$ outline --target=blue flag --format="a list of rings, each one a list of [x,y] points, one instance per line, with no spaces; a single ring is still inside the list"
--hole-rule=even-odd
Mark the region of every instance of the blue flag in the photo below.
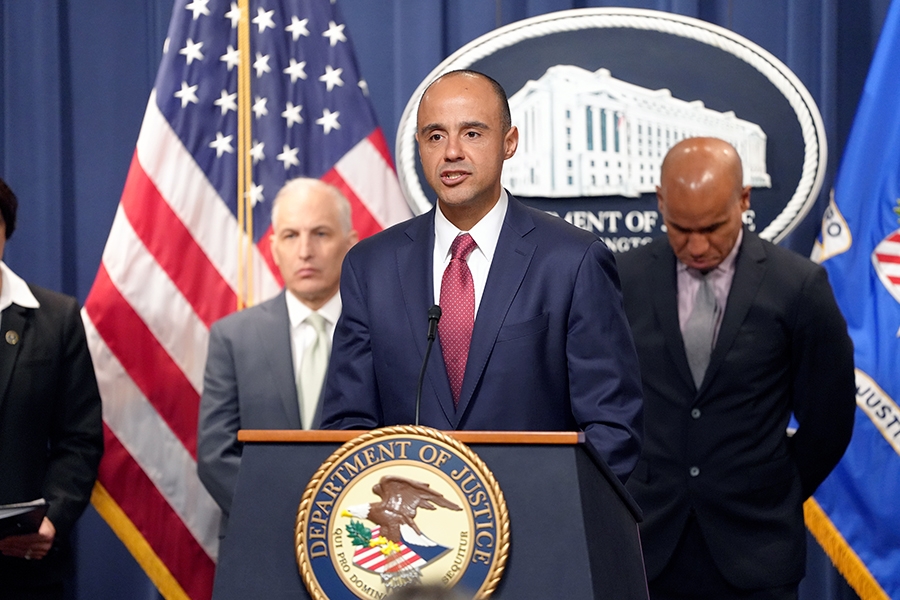
[[[812,256],[826,268],[838,302],[847,321],[855,349],[857,416],[852,440],[844,458],[806,506],[807,525],[863,600],[878,598],[900,598],[900,388],[900,72],[897,67],[900,50],[900,1],[894,0],[887,15],[836,182],[833,198],[823,219],[822,233]]]

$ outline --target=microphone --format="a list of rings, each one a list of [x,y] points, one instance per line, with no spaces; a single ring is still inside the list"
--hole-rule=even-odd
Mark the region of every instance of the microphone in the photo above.
[[[438,323],[441,317],[442,312],[440,306],[435,304],[428,309],[428,318],[427,343],[426,350],[419,376],[417,387],[415,411],[415,425],[419,426],[419,419],[421,400],[421,396],[426,368],[428,361],[436,335]]]

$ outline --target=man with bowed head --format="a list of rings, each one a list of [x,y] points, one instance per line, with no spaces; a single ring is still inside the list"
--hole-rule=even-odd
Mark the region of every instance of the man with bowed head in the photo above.
[[[436,351],[430,355],[421,398],[420,424],[444,430],[583,430],[590,446],[622,481],[626,480],[639,456],[641,441],[641,396],[637,360],[622,305],[613,255],[596,236],[519,202],[500,186],[501,167],[516,151],[519,131],[511,125],[506,93],[496,81],[474,71],[453,71],[438,78],[426,89],[418,108],[416,137],[424,175],[437,194],[437,204],[431,211],[360,242],[346,257],[340,282],[344,309],[336,330],[324,401],[323,428],[362,429],[415,422],[417,376],[425,355],[429,306],[441,305]]]
[[[802,505],[839,461],[851,437],[855,408],[855,392],[852,344],[823,269],[805,258],[767,242],[742,226],[742,214],[750,205],[750,187],[744,187],[741,160],[732,145],[715,138],[691,138],[674,145],[664,160],[657,197],[667,236],[618,257],[625,305],[636,343],[643,378],[646,441],[642,457],[627,486],[644,512],[641,532],[651,599],[794,600],[805,566],[806,536]],[[787,430],[792,413],[800,425],[792,435]]]
[[[339,284],[342,259],[358,237],[352,228],[350,204],[337,188],[315,179],[299,178],[287,182],[277,195],[272,208],[272,255],[287,288],[273,299],[218,320],[210,329],[209,349],[200,406],[198,433],[198,475],[223,512],[221,535],[225,534],[241,458],[241,446],[237,439],[238,429],[316,429],[321,421],[320,392],[330,350],[331,336],[341,311]]]

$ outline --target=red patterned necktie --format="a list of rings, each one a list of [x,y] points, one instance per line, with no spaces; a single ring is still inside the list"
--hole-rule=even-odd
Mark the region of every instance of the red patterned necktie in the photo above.
[[[451,246],[451,259],[443,274],[440,293],[440,304],[443,314],[438,326],[442,351],[454,402],[454,407],[458,405],[468,354],[474,322],[474,285],[472,275],[466,261],[467,257],[477,245],[469,233],[456,236]]]

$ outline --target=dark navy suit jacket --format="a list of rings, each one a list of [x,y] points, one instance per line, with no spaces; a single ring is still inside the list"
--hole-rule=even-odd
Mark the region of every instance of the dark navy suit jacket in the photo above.
[[[444,430],[584,430],[586,439],[623,482],[633,469],[640,451],[642,430],[642,400],[637,358],[623,308],[614,256],[596,236],[540,211],[528,207],[511,197],[476,318],[458,409],[454,407],[438,338],[428,363],[421,403],[420,424]],[[323,428],[365,428],[414,423],[416,386],[426,347],[428,309],[433,303],[434,210],[359,242],[346,256],[341,281],[343,312],[337,325],[323,400]]]
[[[665,236],[619,257],[625,303],[637,346],[643,377],[646,420],[646,442],[643,455],[627,486],[645,514],[641,529],[648,580],[658,576],[670,559],[692,510],[720,571],[731,584],[749,590],[797,583],[804,574],[806,537],[802,504],[840,459],[850,439],[856,409],[852,343],[823,269],[803,257],[765,241],[745,230],[722,323],[705,377],[698,390],[694,385],[684,349],[677,311],[676,258]],[[789,438],[786,431],[792,412],[800,425],[795,435]]]

